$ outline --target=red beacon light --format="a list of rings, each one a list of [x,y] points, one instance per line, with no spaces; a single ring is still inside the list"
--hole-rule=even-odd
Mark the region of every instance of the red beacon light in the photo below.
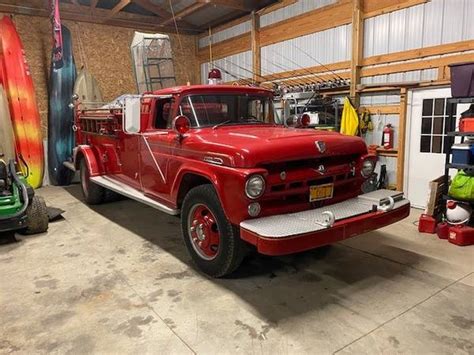
[[[222,75],[220,70],[213,68],[215,69],[211,69],[208,75],[208,84],[211,85],[216,85],[221,83],[222,79]]]
[[[310,115],[309,115],[305,113],[305,114],[302,115],[300,121],[300,126],[304,127],[308,127],[310,125],[311,119]]]
[[[178,115],[173,121],[173,126],[175,131],[180,135],[182,135],[186,133],[190,130],[190,123],[189,118],[183,115]]]

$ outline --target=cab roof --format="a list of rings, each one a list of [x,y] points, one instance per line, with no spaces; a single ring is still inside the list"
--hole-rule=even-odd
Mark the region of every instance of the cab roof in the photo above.
[[[159,90],[153,91],[152,94],[159,95],[182,94],[190,94],[194,93],[198,94],[203,92],[207,93],[211,92],[216,93],[246,93],[266,95],[272,95],[271,91],[267,89],[258,87],[243,86],[229,85],[192,85],[186,86],[179,86],[167,88]]]

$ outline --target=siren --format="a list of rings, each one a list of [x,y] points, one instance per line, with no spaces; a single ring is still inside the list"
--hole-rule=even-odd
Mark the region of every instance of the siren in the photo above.
[[[221,83],[222,79],[222,75],[220,70],[215,68],[211,70],[210,69],[208,76],[208,84],[211,85],[216,85]]]

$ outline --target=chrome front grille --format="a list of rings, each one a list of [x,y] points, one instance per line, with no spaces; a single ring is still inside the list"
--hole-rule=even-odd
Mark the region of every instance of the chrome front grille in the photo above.
[[[280,164],[266,167],[269,172],[267,179],[267,189],[262,200],[269,202],[287,204],[304,204],[314,206],[322,205],[339,201],[356,196],[360,193],[360,186],[363,180],[360,175],[356,170],[354,163],[359,160],[357,156],[349,155],[349,156],[325,158],[324,159],[300,161],[296,163]],[[334,183],[334,190],[333,199],[310,204],[309,201],[309,192],[310,186],[317,186],[330,183]],[[317,168],[321,165],[324,165],[324,174]]]

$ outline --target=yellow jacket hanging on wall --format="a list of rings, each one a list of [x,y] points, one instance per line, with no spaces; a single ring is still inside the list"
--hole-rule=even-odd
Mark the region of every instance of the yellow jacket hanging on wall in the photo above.
[[[349,99],[346,97],[344,100],[344,106],[342,114],[340,133],[347,135],[351,135],[353,136],[357,135],[359,123],[359,119],[357,113],[355,109],[352,105]]]

